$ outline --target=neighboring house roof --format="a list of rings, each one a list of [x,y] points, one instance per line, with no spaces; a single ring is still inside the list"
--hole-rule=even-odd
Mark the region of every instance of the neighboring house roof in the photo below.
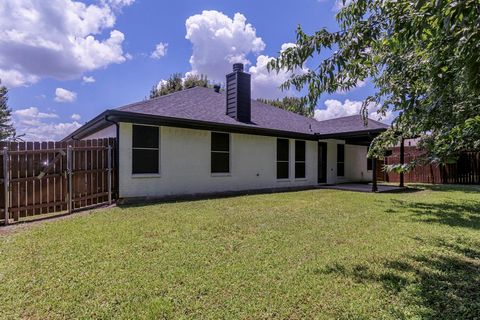
[[[109,125],[108,120],[146,123],[156,123],[168,125],[208,129],[231,129],[235,132],[241,132],[261,134],[289,135],[315,139],[321,138],[322,135],[337,135],[341,133],[375,132],[384,131],[388,126],[379,122],[369,119],[367,128],[365,127],[363,118],[359,115],[321,121],[306,117],[272,106],[253,100],[251,102],[251,123],[239,122],[226,114],[226,97],[224,93],[219,93],[209,88],[195,87],[156,98],[131,104],[115,109],[106,111],[64,139],[82,138],[102,127]]]

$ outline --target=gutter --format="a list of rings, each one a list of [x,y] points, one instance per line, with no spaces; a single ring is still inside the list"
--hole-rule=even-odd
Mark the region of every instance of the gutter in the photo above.
[[[91,134],[108,126],[108,123],[106,119],[110,110],[106,110],[91,120],[87,122],[79,128],[61,140],[62,141],[79,140]]]

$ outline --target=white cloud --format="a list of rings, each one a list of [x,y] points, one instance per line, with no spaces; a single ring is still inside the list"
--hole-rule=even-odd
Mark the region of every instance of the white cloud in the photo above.
[[[123,33],[117,30],[111,30],[109,36],[103,37],[104,32],[114,27],[116,18],[115,11],[126,5],[132,4],[133,0],[113,0],[87,5],[81,2],[69,0],[15,0],[17,1],[1,2],[0,8],[0,77],[6,86],[11,87],[31,84],[45,77],[52,77],[58,79],[70,79],[78,77],[85,72],[104,67],[112,63],[121,63],[126,60],[122,48],[124,37]]]
[[[29,119],[27,120],[36,119],[57,118],[58,118],[58,115],[54,113],[48,113],[40,112],[38,108],[36,107],[29,107],[31,108],[22,109],[13,111],[13,114],[18,117],[22,119]]]
[[[21,109],[13,111],[13,122],[18,135],[24,135],[21,139],[28,140],[50,140],[55,141],[63,138],[81,126],[77,121],[56,123],[51,121],[54,119],[58,119],[58,114],[42,112],[36,107],[31,107],[29,108]]]
[[[167,51],[168,43],[165,43],[161,42],[157,44],[155,50],[152,52],[150,57],[155,59],[159,59],[163,57],[167,54]]]
[[[236,13],[232,19],[220,12],[212,10],[213,11],[204,11],[200,14],[194,15],[190,17],[186,20],[186,38],[192,43],[193,51],[190,61],[192,69],[191,73],[202,74],[206,74],[211,80],[224,82],[226,73],[230,72],[233,63],[238,62],[249,64],[250,62],[247,57],[248,54],[261,52],[265,48],[265,44],[261,38],[257,37],[255,28],[250,24],[246,22],[246,17],[240,13]]]
[[[75,101],[77,97],[77,93],[67,90],[63,88],[56,88],[55,93],[55,98],[54,100],[58,102],[73,102]]]
[[[115,9],[121,9],[122,7],[131,5],[136,1],[134,0],[103,0],[101,1],[104,5],[108,5]]]
[[[96,81],[94,77],[92,76],[83,76],[82,78],[82,82],[85,83],[94,83]]]
[[[346,99],[343,103],[341,101],[333,99],[325,100],[325,109],[316,109],[314,115],[315,119],[320,121],[335,118],[360,114],[361,109],[363,101],[358,101]],[[386,116],[382,116],[377,113],[377,109],[372,103],[368,107],[368,117],[374,120],[377,120],[385,123],[390,124],[394,117],[392,112],[390,111],[387,112]]]
[[[158,90],[160,89],[162,85],[166,85],[167,84],[167,80],[161,79],[158,83],[156,87]],[[183,77],[182,81],[183,83],[183,79],[184,79]]]
[[[252,98],[277,98],[292,95],[292,91],[281,92],[279,86],[294,74],[304,73],[308,69],[300,68],[291,72],[282,71],[278,72],[267,70],[267,64],[273,58],[267,55],[258,55],[254,66],[248,58],[248,54],[260,54],[265,48],[265,44],[261,38],[257,36],[255,28],[250,24],[246,23],[246,17],[237,12],[232,19],[219,11],[203,11],[202,13],[189,17],[186,21],[186,27],[187,31],[186,38],[192,42],[193,52],[190,62],[192,68],[191,73],[198,74],[206,74],[210,80],[217,82],[225,82],[225,75],[231,71],[233,62],[241,62],[247,66],[251,65],[248,70],[252,76]],[[281,51],[296,45],[292,43],[286,43],[281,46]]]
[[[71,117],[71,119],[75,121],[79,121],[81,119],[81,115],[77,114],[72,114]]]
[[[267,65],[269,61],[274,58],[265,55],[261,55],[257,57],[256,65],[250,67],[249,72],[251,73],[252,81],[252,98],[262,98],[271,99],[294,95],[293,90],[282,91],[279,87],[293,75],[306,73],[308,70],[305,68],[298,68],[293,71],[288,71],[280,70],[279,72],[273,71],[269,72]],[[294,47],[296,45],[292,43],[284,43],[281,48],[281,52],[290,47]]]
[[[17,127],[17,134],[26,134],[21,138],[25,140],[36,141],[57,141],[62,139],[80,127],[82,125],[76,121],[71,122],[53,123],[45,123],[41,122],[27,126],[23,126]]]

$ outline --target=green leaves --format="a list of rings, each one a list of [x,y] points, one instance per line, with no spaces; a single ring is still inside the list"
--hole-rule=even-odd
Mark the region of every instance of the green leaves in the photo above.
[[[168,80],[162,82],[158,85],[153,86],[150,92],[149,98],[151,99],[178,91],[184,90],[198,86],[201,87],[209,87],[210,84],[206,75],[198,75],[194,74],[188,75],[184,80],[181,73],[175,73],[170,76]]]
[[[408,137],[421,136],[425,141],[426,157],[432,161],[451,161],[460,150],[480,150],[480,129],[477,122],[480,112],[480,2],[476,0],[423,0],[417,1],[395,0],[357,0],[342,9],[336,16],[340,30],[333,33],[323,28],[312,35],[305,34],[301,27],[297,27],[297,46],[281,53],[277,59],[271,61],[269,68],[276,70],[296,68],[309,60],[317,66],[306,75],[296,76],[286,82],[284,88],[293,86],[297,89],[309,88],[305,99],[313,109],[322,94],[351,89],[358,81],[370,78],[375,87],[373,95],[365,100],[364,109],[370,103],[375,104],[384,113],[388,111],[401,112],[392,124],[392,128],[373,142],[370,155],[381,157],[384,150],[397,142],[399,136]]]

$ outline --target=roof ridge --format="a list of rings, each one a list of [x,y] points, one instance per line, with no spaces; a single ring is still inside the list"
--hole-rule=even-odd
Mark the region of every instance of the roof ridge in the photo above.
[[[359,117],[363,118],[364,117],[360,114],[353,114],[355,115],[350,115],[339,117],[332,118],[323,120],[317,120],[318,122],[322,122],[326,121],[342,119],[348,118]],[[385,125],[385,124],[377,120],[371,118],[367,116],[367,119],[374,122]]]
[[[153,98],[146,99],[141,101],[139,101],[124,105],[120,107],[116,108],[113,109],[116,110],[121,110],[128,107],[140,104],[141,103],[147,102],[160,100],[163,98],[165,98],[172,95],[177,94],[199,88],[202,88],[209,89],[204,87],[198,86],[193,86],[195,87],[180,90],[163,95]]]
[[[251,101],[253,101],[264,106],[270,107],[271,108],[275,108],[275,110],[281,110],[281,112],[285,112],[296,116],[298,117],[302,117],[309,120],[315,120],[317,123],[318,121],[312,117],[308,117],[285,109],[268,104],[267,104],[256,99],[251,99]]]

